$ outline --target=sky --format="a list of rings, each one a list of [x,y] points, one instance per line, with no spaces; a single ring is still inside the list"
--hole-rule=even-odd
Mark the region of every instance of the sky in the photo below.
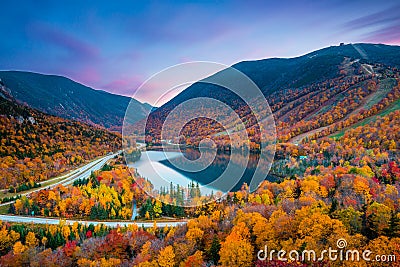
[[[0,70],[20,70],[65,76],[93,88],[127,96],[131,96],[140,85],[155,73],[173,65],[193,61],[210,61],[230,65],[241,61],[277,57],[294,57],[331,45],[337,45],[341,42],[350,43],[364,42],[400,45],[400,1],[383,0],[342,1],[190,1],[67,1],[63,3],[56,1],[7,1],[2,1],[0,12]],[[148,89],[135,96],[139,101],[154,103],[157,93]]]

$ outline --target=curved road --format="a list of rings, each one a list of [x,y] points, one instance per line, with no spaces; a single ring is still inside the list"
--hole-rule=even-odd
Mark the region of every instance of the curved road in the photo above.
[[[101,169],[104,165],[108,161],[123,151],[118,151],[117,153],[111,154],[98,159],[91,162],[67,174],[57,177],[50,179],[53,180],[63,178],[62,180],[58,182],[48,186],[43,186],[34,190],[20,194],[24,196],[27,196],[33,193],[41,190],[45,188],[52,188],[58,185],[67,185],[71,184],[76,180],[85,178],[89,177],[92,172]],[[61,219],[55,218],[31,217],[27,216],[5,215],[0,215],[0,221],[10,222],[25,223],[50,224],[59,224]],[[110,227],[125,226],[135,224],[140,227],[144,227],[146,228],[154,226],[154,222],[146,222],[124,221],[93,221],[71,220],[65,220],[67,224],[72,224],[76,222],[83,224],[91,224],[95,225],[99,224],[103,224]],[[170,226],[174,227],[180,225],[186,224],[187,220],[182,220],[178,221],[174,221],[166,222],[168,221],[157,222],[157,227],[161,227]],[[0,206],[8,205],[16,201],[12,201],[6,203],[0,204]],[[141,149],[145,148],[145,144],[140,144],[137,146]]]
[[[91,172],[101,169],[106,163],[108,161],[117,155],[121,153],[121,151],[117,152],[95,160],[69,173],[58,177],[53,178],[50,180],[63,179],[56,183],[46,186],[43,186],[36,189],[21,194],[21,196],[27,196],[33,193],[44,189],[56,187],[58,185],[64,185],[72,184],[76,180],[86,178],[90,176]],[[0,206],[8,205],[16,201],[12,201],[10,202],[2,203]]]
[[[58,185],[67,185],[71,184],[76,180],[85,178],[89,177],[92,171],[98,170],[103,167],[106,163],[108,161],[117,155],[121,153],[121,151],[116,152],[118,153],[111,154],[98,159],[91,162],[67,174],[51,179],[52,180],[63,178],[62,180],[58,182],[48,186],[41,187],[31,191],[20,194],[27,196],[33,193],[44,189],[45,188],[52,188]],[[29,217],[31,216],[2,215],[0,215],[0,221],[23,223],[50,224],[59,224],[61,219],[57,218]],[[76,222],[83,224],[91,224],[95,225],[99,224],[103,224],[109,227],[126,226],[134,224],[138,225],[140,227],[144,227],[146,228],[154,226],[154,222],[146,222],[124,221],[94,221],[72,220],[65,220],[67,224],[72,224]],[[182,220],[178,221],[165,221],[157,222],[157,227],[162,227],[169,226],[174,227],[180,225],[186,224],[187,220]],[[0,204],[0,206],[8,205],[16,201],[12,201],[6,203]],[[144,144],[139,147],[142,148],[146,146]]]

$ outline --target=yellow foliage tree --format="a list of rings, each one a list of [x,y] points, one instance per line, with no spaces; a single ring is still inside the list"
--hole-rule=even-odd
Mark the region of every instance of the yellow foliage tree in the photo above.
[[[34,233],[32,232],[28,232],[28,233],[25,240],[25,245],[29,247],[29,248],[33,248],[37,246],[39,242]]]
[[[0,253],[6,252],[20,237],[19,233],[16,232],[12,230],[10,231],[9,232],[4,224],[3,226],[0,230]]]
[[[19,241],[15,243],[13,247],[13,250],[14,254],[20,254],[24,252],[28,247],[24,245]]]
[[[197,227],[196,227],[189,229],[186,234],[186,238],[191,241],[196,241],[194,242],[201,240],[204,234],[204,231],[203,231]]]
[[[70,229],[68,225],[64,225],[62,228],[62,234],[65,240],[68,240],[71,233]]]
[[[232,229],[231,233],[227,237],[225,241],[221,244],[220,255],[220,261],[223,266],[241,266],[245,267],[248,266],[252,266],[253,256],[253,247],[248,239],[250,235],[248,229],[244,223],[240,222],[235,226]]]
[[[158,258],[158,262],[159,266],[164,267],[173,267],[175,264],[175,254],[172,246],[168,246],[166,247],[160,251]]]

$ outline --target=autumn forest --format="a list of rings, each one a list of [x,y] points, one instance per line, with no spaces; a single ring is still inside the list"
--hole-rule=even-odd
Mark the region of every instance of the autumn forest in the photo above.
[[[372,56],[363,59],[352,45],[330,47],[293,59],[292,63],[269,60],[238,64],[236,68],[247,74],[259,87],[268,102],[275,124],[275,137],[257,123],[270,116],[262,100],[253,100],[259,112],[255,115],[248,105],[226,90],[195,84],[163,106],[153,109],[149,116],[138,120],[130,129],[131,136],[124,138],[118,125],[105,126],[68,117],[56,116],[18,100],[6,78],[0,81],[0,214],[0,266],[137,266],[141,267],[240,266],[400,266],[400,63],[394,59],[400,57],[400,48],[396,46],[361,44],[362,49]],[[275,180],[266,177],[253,192],[246,182],[224,195],[216,190],[208,195],[201,190],[202,180],[159,188],[127,161],[140,162],[147,151],[157,151],[165,142],[161,134],[166,117],[183,101],[204,95],[227,102],[239,117],[235,120],[225,117],[226,111],[201,106],[202,115],[179,129],[180,135],[171,137],[170,145],[194,149],[205,139],[213,140],[212,149],[226,153],[237,151],[258,154],[266,141],[274,150],[269,173]],[[337,248],[338,239],[346,240],[346,249],[364,251],[369,249],[371,259],[384,256],[394,261],[380,261],[312,259],[280,260],[276,255],[270,260],[261,260],[259,252],[267,247],[270,251],[294,251],[300,254],[313,249],[317,256],[330,247]],[[234,164],[242,163],[246,159],[238,156],[231,159]],[[135,148],[122,152],[126,141]],[[174,118],[177,128],[183,119],[177,114]],[[274,68],[286,74],[276,77]],[[166,134],[174,133],[176,129],[168,128]],[[29,218],[26,222],[10,218]],[[145,129],[145,136],[140,135],[140,129]],[[33,217],[44,221],[29,221]],[[46,223],[49,218],[56,223]]]

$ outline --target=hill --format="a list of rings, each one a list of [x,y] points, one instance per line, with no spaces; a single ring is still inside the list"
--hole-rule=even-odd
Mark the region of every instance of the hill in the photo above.
[[[1,143],[0,150],[0,169],[1,173],[0,182],[0,188],[6,188],[10,186],[20,186],[26,183],[30,185],[50,178],[82,164],[87,161],[119,149],[120,143],[120,135],[109,132],[102,128],[87,125],[76,121],[64,119],[46,114],[28,107],[16,103],[0,97],[0,139]]]
[[[26,104],[33,108],[49,114],[64,118],[71,119],[94,125],[99,125],[107,128],[120,129],[126,109],[131,98],[93,89],[61,76],[40,74],[36,73],[16,71],[0,71],[0,79],[5,86],[6,92],[2,92],[9,95],[20,103]],[[144,118],[151,108],[150,105],[141,103],[138,101],[134,100],[131,104],[135,106],[137,111],[133,117],[133,119],[139,120]]]
[[[341,129],[384,110],[397,98],[400,57],[400,46],[393,46],[378,44],[349,44],[325,48],[296,58],[276,58],[253,61],[240,62],[232,67],[244,73],[257,84],[268,101],[275,118],[279,141],[299,142],[305,137],[312,135],[326,135]],[[168,115],[176,106],[190,99],[201,97],[207,97],[219,100],[234,109],[249,129],[255,124],[256,119],[247,105],[239,97],[228,90],[219,86],[199,81],[188,88],[164,105],[151,113],[147,125],[148,141],[159,144],[161,126]],[[218,118],[220,122],[204,119],[198,119],[187,124],[181,132],[186,138],[185,143],[195,144],[205,136],[214,136],[214,139],[222,139],[221,144],[227,140],[223,134],[237,127],[238,121],[228,121],[222,114],[226,111],[221,112],[214,109],[201,106],[202,115],[206,115],[210,118]],[[222,71],[206,79],[223,79],[226,72]],[[259,107],[262,111],[264,103],[260,102]],[[246,95],[246,87],[242,92]],[[300,139],[292,139],[301,135]],[[258,99],[253,99],[256,104]],[[178,121],[182,116],[177,116]],[[257,138],[251,141],[257,142]]]

